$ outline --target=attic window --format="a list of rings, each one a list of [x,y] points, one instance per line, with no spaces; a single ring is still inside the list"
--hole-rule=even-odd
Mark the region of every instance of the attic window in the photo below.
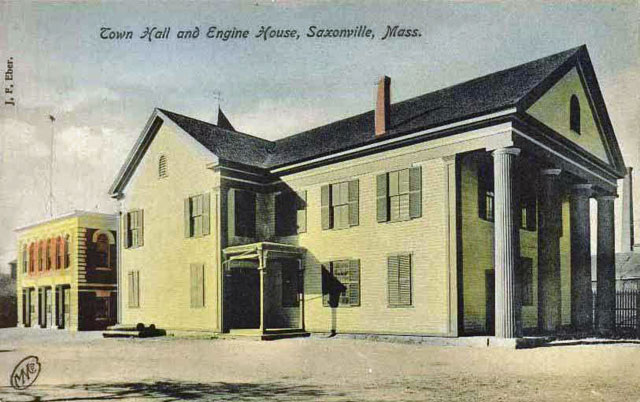
[[[572,95],[570,101],[570,128],[574,133],[580,134],[580,106],[579,101],[576,95]]]
[[[159,178],[163,178],[167,177],[167,159],[166,155],[162,155],[159,157],[158,168],[158,176]]]

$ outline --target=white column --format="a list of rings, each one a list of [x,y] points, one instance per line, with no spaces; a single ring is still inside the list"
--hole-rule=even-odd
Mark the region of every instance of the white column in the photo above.
[[[599,332],[605,335],[609,335],[615,330],[615,303],[616,299],[615,288],[615,235],[614,212],[614,204],[615,196],[604,195],[597,197],[597,283],[596,316],[597,328]]]
[[[519,253],[516,247],[518,243],[518,231],[514,221],[514,204],[515,198],[513,194],[513,163],[520,150],[516,148],[504,148],[493,151],[494,165],[495,232],[494,249],[495,263],[495,336],[502,338],[513,338],[518,336],[517,321],[518,306],[516,296],[516,265]]]
[[[570,208],[571,276],[571,307],[572,323],[575,330],[579,332],[589,332],[592,328],[592,295],[591,274],[590,197],[592,193],[591,184],[577,184],[572,187],[570,202]]]

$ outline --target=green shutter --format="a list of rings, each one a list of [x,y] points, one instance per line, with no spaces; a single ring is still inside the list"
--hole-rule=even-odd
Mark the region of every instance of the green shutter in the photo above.
[[[422,216],[422,179],[421,166],[410,168],[409,175],[409,212],[410,218],[417,218]]]
[[[134,307],[134,299],[133,297],[134,293],[133,272],[128,272],[128,306],[130,307]]]
[[[377,185],[377,222],[385,222],[389,220],[388,201],[388,177],[387,172],[383,174],[379,174],[376,179]]]
[[[296,215],[297,229],[297,233],[302,233],[306,232],[307,226],[307,194],[306,190],[296,192]]]
[[[144,244],[144,209],[143,211],[142,209],[138,211],[138,217],[137,221],[138,225],[138,242],[137,246],[143,246]]]
[[[196,286],[197,282],[197,271],[198,265],[191,262],[190,267],[190,307],[192,308],[197,307],[196,296],[197,298],[197,290]]]
[[[352,306],[360,306],[360,259],[349,260],[349,281],[348,292],[349,304]]]
[[[190,205],[191,203],[190,198],[185,198],[184,201],[184,237],[189,239],[192,235],[191,220],[191,210]]]
[[[204,265],[197,263],[190,263],[190,285],[191,307],[196,308],[204,307]]]
[[[331,229],[333,226],[333,221],[331,211],[331,189],[329,185],[323,185],[321,188],[321,222],[323,230]]]
[[[202,195],[202,235],[206,235],[210,234],[210,193],[206,193]]]
[[[128,212],[124,214],[123,221],[123,244],[124,248],[129,248],[130,246],[129,230],[130,226],[129,219],[130,221],[130,212],[129,214]]]
[[[235,198],[236,190],[232,188],[228,190],[227,197],[227,225],[228,237],[231,242],[233,238],[236,234],[235,214],[235,209],[236,200]]]
[[[388,278],[387,282],[388,288],[388,305],[394,306],[399,304],[398,270],[398,256],[388,256]]]
[[[349,181],[348,186],[349,223],[350,226],[357,226],[359,223],[359,182],[356,178],[356,180]]]
[[[329,297],[332,274],[331,269],[331,263],[322,263],[321,266],[322,293],[322,300],[323,306],[328,307],[329,305]]]
[[[411,275],[411,254],[404,254],[399,256],[398,257],[398,287],[399,305],[409,306],[412,302]]]

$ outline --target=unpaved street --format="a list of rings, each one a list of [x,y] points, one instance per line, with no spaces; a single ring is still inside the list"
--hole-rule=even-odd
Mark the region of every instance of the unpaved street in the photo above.
[[[359,401],[363,400],[454,401],[490,400],[499,401],[640,401],[640,345],[631,343],[609,345],[567,346],[519,350],[426,346],[319,337],[262,342],[250,340],[156,338],[152,339],[102,339],[99,333],[70,333],[23,329],[1,329],[0,334],[0,398],[4,401],[118,400],[217,400],[240,401],[278,400],[289,401]],[[37,355],[42,365],[42,372],[34,385],[22,392],[9,388],[9,376],[15,365],[27,355]]]

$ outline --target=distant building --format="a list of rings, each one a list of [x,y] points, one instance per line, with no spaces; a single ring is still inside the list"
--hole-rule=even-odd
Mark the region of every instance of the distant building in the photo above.
[[[18,235],[17,303],[18,321],[20,326],[77,330],[106,328],[116,322],[117,278],[117,249],[116,245],[118,221],[117,215],[79,211],[15,229]]]
[[[592,293],[590,287],[590,198],[597,199],[599,297],[596,312],[601,332],[612,331],[615,298],[613,201],[617,193],[617,180],[625,175],[625,167],[586,46],[582,46],[407,100],[391,104],[390,78],[381,78],[374,110],[274,141],[239,133],[224,118],[216,125],[162,109],[155,109],[109,191],[121,205],[121,325],[152,324],[170,330],[241,331],[264,335],[284,330],[295,331],[448,336],[483,334],[513,339],[527,333],[550,334],[570,328],[578,332],[592,330]]]

